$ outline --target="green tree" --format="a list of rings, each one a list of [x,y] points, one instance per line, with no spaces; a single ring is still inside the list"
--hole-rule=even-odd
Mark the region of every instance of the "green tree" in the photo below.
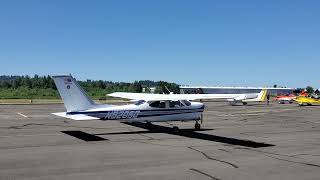
[[[307,93],[311,94],[315,92],[314,91],[313,87],[309,86],[307,86],[306,89]]]
[[[104,81],[100,80],[97,82],[97,87],[103,89],[107,88],[106,87],[106,85]]]
[[[140,93],[142,92],[142,85],[137,81],[135,81],[131,86],[130,84],[131,88],[131,92]]]
[[[31,77],[27,75],[25,76],[10,76],[2,75],[0,78],[0,90],[1,98],[60,98],[53,80],[50,76],[43,76],[35,75]],[[98,80],[97,81],[91,80],[85,81],[78,81],[81,87],[83,87],[89,94],[95,98],[106,98],[106,94],[118,91],[121,92],[134,92],[138,93],[142,92],[142,86],[157,87],[159,93],[166,92],[167,94],[166,86],[170,92],[179,93],[179,86],[174,83],[170,83],[163,81],[154,82],[149,80],[137,81],[133,83],[117,82]]]

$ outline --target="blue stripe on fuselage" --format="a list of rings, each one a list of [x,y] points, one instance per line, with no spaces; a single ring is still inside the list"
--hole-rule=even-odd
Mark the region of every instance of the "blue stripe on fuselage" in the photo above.
[[[203,112],[204,108],[204,106],[200,107],[202,108],[192,109],[160,109],[144,110],[118,110],[102,111],[83,111],[67,112],[68,115],[87,114],[86,115],[94,113],[106,113],[116,111],[135,111],[146,112],[150,112],[154,111],[159,112],[174,111],[178,112],[183,111],[194,111],[201,112],[199,111]]]
[[[146,117],[170,115],[187,114],[192,113],[203,112],[204,108],[205,107],[200,107],[202,108],[192,109],[162,109],[142,110],[125,110],[105,111],[95,111],[87,112],[89,111],[79,112],[68,112],[67,114],[71,115],[75,115],[82,114],[95,117],[102,119],[108,119],[112,120],[117,119],[124,119],[139,118]]]

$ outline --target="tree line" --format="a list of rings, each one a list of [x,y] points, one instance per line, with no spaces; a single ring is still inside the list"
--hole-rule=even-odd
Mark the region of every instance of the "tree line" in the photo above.
[[[60,98],[53,80],[50,76],[43,76],[35,75],[31,77],[27,75],[25,76],[12,76],[2,75],[0,78],[0,98],[4,99],[8,98],[23,99],[34,99],[38,98],[41,99],[51,99]],[[114,92],[133,92],[138,93],[142,92],[143,87],[147,90],[149,89],[146,87],[156,87],[156,93],[166,93],[166,88],[175,93],[179,93],[179,85],[174,83],[170,83],[163,81],[154,81],[146,80],[136,81],[132,83],[122,82],[116,82],[100,80],[88,80],[84,81],[78,81],[81,86],[87,91],[88,95],[96,99],[105,99],[107,94]]]

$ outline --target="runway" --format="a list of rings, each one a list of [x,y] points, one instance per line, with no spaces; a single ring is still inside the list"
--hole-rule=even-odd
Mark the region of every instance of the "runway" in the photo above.
[[[207,102],[201,131],[193,130],[194,122],[155,123],[154,129],[147,129],[140,123],[121,123],[113,121],[76,121],[60,118],[49,113],[65,111],[62,104],[42,105],[0,105],[0,179],[151,179],[155,180],[162,179],[205,179],[233,180],[238,179],[279,179],[284,180],[319,179],[320,175],[320,106],[300,107],[295,104],[286,105],[272,104],[268,106],[264,104],[250,104],[246,106],[230,106],[226,103],[220,102]],[[182,132],[178,135],[173,134],[170,129],[173,125],[179,126]]]

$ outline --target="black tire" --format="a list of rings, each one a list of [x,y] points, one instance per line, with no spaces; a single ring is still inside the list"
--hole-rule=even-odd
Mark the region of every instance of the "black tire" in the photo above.
[[[202,129],[201,128],[201,125],[197,122],[195,125],[195,129],[198,130]]]
[[[247,105],[247,102],[243,102],[242,101],[243,105]]]
[[[173,134],[179,134],[180,131],[178,127],[177,126],[173,126],[175,127],[172,127],[172,130]]]
[[[152,129],[153,125],[152,127],[152,123],[148,122],[146,122],[145,127],[148,129]]]

